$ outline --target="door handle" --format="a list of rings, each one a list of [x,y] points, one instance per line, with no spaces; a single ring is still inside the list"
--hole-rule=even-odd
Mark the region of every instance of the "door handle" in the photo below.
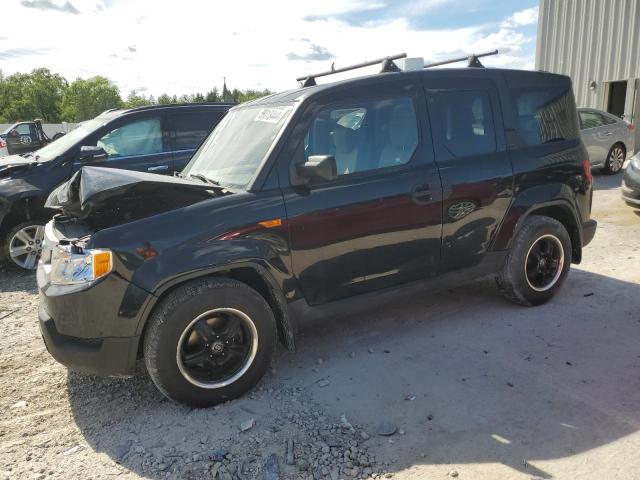
[[[605,136],[610,136],[614,134],[611,132],[607,132],[606,131]]]
[[[429,202],[433,199],[432,193],[428,184],[422,184],[413,187],[411,195],[414,202],[418,204],[425,204]]]
[[[150,167],[146,170],[150,172],[163,171],[167,170],[170,168],[166,165],[162,165]]]

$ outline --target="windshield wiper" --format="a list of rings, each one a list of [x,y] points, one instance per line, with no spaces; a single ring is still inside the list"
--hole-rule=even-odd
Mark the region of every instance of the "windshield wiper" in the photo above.
[[[211,179],[202,174],[197,173],[193,174],[189,174],[190,179],[191,178],[195,178],[205,183],[216,186],[220,186],[219,182]]]

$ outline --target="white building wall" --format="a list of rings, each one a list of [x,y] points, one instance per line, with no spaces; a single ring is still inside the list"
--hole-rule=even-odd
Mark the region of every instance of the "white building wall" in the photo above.
[[[625,108],[625,118],[638,126],[640,122],[640,0],[540,0],[540,4],[536,56],[536,69],[565,74],[571,77],[578,106],[606,109],[608,97],[608,82],[628,80]],[[640,128],[636,128],[636,145],[640,145]],[[589,87],[595,81],[595,90]]]

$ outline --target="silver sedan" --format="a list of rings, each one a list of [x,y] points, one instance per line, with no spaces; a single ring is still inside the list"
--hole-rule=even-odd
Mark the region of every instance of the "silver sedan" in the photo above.
[[[582,139],[588,151],[592,168],[603,168],[606,173],[614,174],[620,171],[628,155],[633,152],[634,144],[634,126],[622,119],[604,111],[586,108],[578,109]]]

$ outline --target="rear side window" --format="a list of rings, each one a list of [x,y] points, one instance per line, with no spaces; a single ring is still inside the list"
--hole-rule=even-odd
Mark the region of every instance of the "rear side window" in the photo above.
[[[15,129],[19,135],[31,135],[31,131],[30,126],[29,124],[19,124]]]
[[[520,88],[511,90],[517,111],[519,132],[522,139],[526,144],[531,146],[578,138],[579,134],[577,127],[575,101],[570,89],[553,87],[555,88]]]
[[[603,115],[598,112],[592,111],[579,111],[580,128],[583,130],[612,124],[617,122],[614,120]]]
[[[490,100],[488,93],[484,91],[452,91],[437,94],[433,103],[433,113],[434,125],[440,124],[438,129],[441,142],[446,150],[454,157],[460,157],[485,154],[495,152],[497,148],[494,122]]]
[[[318,114],[313,121],[304,141],[304,152],[307,159],[313,155],[334,155],[336,162],[338,175],[346,175],[366,171],[407,164],[411,159],[418,145],[418,127],[416,113],[412,99],[407,96],[387,99],[365,101],[324,108]]]
[[[177,113],[172,116],[175,133],[175,138],[174,142],[175,150],[187,150],[196,149],[212,129],[222,116],[222,112],[190,112],[186,113]]]

